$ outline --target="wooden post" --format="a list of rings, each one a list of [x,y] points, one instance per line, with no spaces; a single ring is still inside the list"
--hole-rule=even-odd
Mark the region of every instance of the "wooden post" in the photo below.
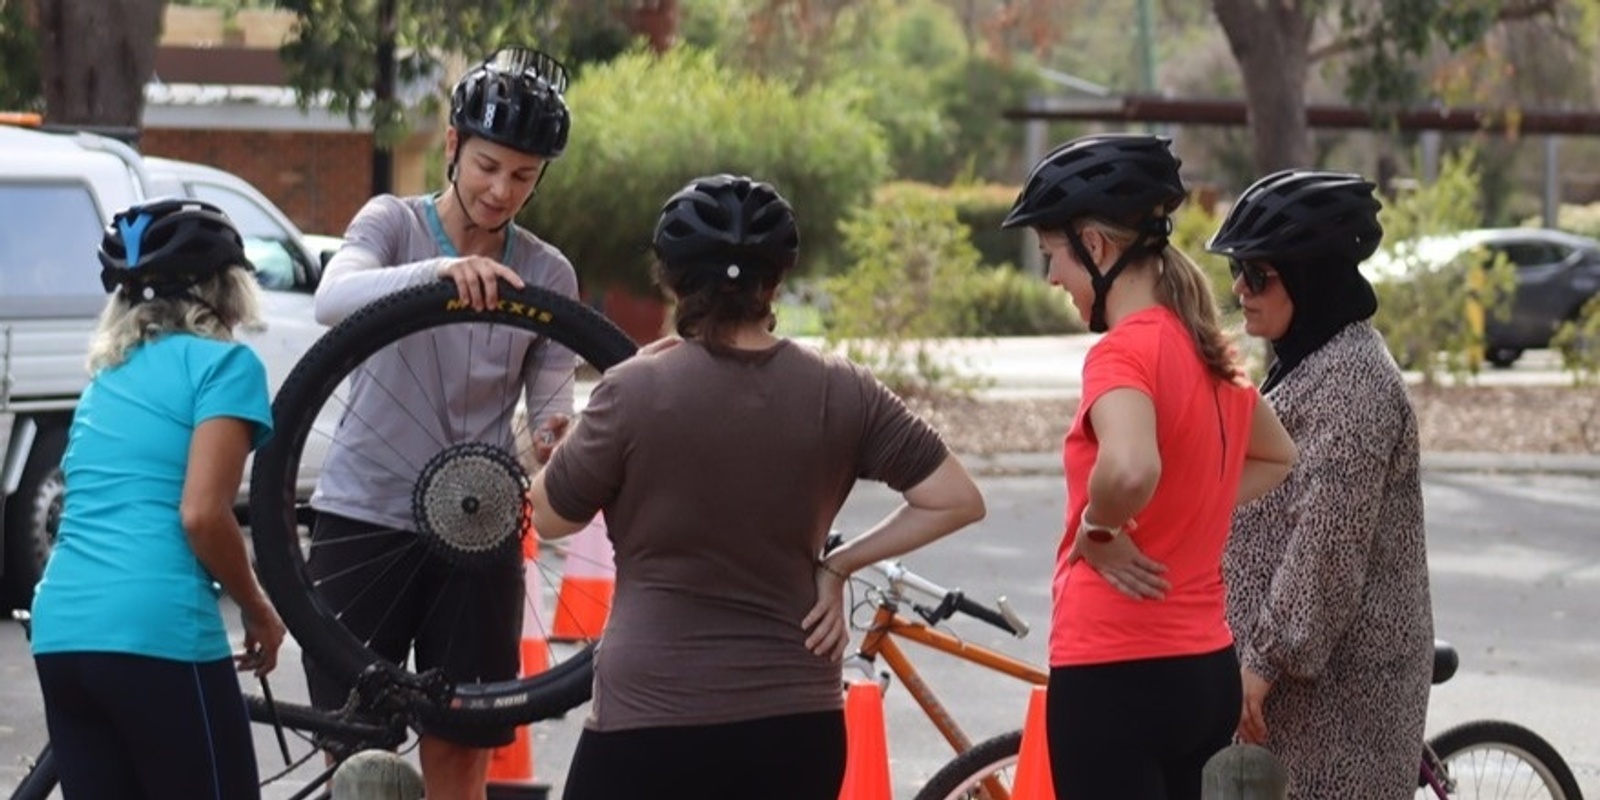
[[[1287,800],[1288,773],[1274,754],[1260,746],[1248,744],[1235,744],[1220,751],[1208,760],[1203,772],[1202,800]]]
[[[420,775],[415,768],[396,754],[381,750],[365,750],[352,756],[339,766],[332,778],[330,786],[332,800],[422,800],[424,786]]]

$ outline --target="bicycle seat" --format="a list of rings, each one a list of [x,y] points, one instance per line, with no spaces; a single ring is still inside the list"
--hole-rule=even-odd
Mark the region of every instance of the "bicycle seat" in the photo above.
[[[1459,665],[1459,657],[1457,651],[1447,642],[1435,639],[1434,651],[1432,683],[1436,685],[1446,682],[1455,674]]]

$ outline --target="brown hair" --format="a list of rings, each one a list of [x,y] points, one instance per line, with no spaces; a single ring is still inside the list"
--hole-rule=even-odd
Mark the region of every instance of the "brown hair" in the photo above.
[[[782,277],[781,273],[764,276],[758,280],[730,278],[705,268],[675,268],[658,261],[653,267],[653,276],[657,284],[669,292],[676,301],[673,316],[674,329],[681,337],[717,343],[730,343],[737,328],[751,322],[766,321],[769,332],[776,322],[772,307],[773,294]]]

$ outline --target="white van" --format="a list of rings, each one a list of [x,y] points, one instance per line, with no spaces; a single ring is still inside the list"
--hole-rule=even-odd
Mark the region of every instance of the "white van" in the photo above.
[[[120,141],[86,133],[57,133],[0,125],[0,458],[0,606],[26,607],[53,539],[60,512],[63,488],[59,467],[74,406],[87,381],[85,365],[89,338],[105,300],[96,253],[105,227],[114,213],[138,201],[161,196],[186,196],[214,202],[230,216],[245,238],[247,254],[258,267],[263,288],[263,325],[239,332],[264,360],[273,392],[324,330],[315,320],[310,306],[325,256],[312,248],[284,213],[251,185],[230,173],[193,163],[141,156]],[[302,476],[303,495],[308,495],[316,476]]]

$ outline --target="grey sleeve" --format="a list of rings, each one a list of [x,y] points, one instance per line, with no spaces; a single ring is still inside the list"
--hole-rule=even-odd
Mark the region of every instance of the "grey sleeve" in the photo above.
[[[329,262],[315,294],[314,309],[316,320],[323,325],[334,325],[371,302],[399,290],[437,280],[438,268],[449,259],[438,257],[401,264],[401,244],[405,239],[405,226],[410,224],[408,211],[399,199],[386,194],[371,199],[352,221],[346,232],[345,243]]]

